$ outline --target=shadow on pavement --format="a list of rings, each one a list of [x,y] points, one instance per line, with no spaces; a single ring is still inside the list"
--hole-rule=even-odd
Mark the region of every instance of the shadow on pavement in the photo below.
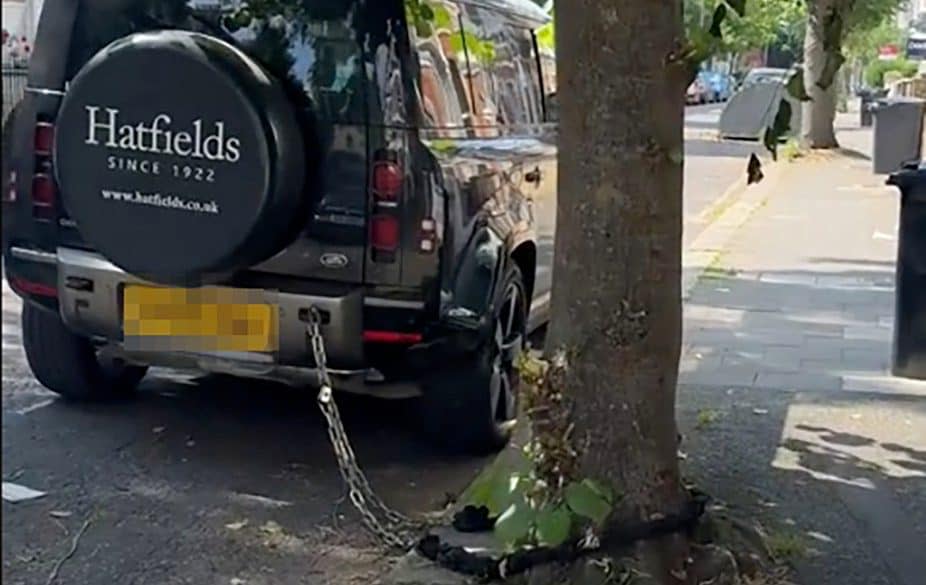
[[[684,468],[700,487],[748,516],[759,518],[769,527],[773,543],[786,543],[797,552],[800,582],[848,585],[918,585],[926,571],[926,561],[918,544],[926,541],[926,386],[888,376],[893,318],[893,263],[817,258],[820,271],[772,271],[759,274],[731,272],[716,274],[699,282],[686,309],[686,342],[690,351],[683,361],[678,413],[687,457]]]

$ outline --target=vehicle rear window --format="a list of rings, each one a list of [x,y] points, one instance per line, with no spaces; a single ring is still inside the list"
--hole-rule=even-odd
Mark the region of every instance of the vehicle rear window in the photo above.
[[[308,0],[284,3],[237,0],[83,0],[77,15],[66,74],[70,80],[100,50],[117,39],[136,32],[164,29],[183,29],[208,34],[234,43],[292,89],[302,90],[321,119],[334,122],[362,123],[365,118],[365,91],[363,60],[357,32],[359,0]]]

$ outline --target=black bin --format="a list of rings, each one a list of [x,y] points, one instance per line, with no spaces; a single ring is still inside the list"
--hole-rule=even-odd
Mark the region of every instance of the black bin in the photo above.
[[[908,164],[888,177],[888,183],[901,189],[901,198],[895,292],[896,296],[892,372],[897,376],[926,380],[926,161]]]
[[[860,127],[870,127],[873,123],[873,114],[872,109],[875,102],[880,99],[886,96],[886,91],[882,90],[864,89],[857,92],[860,99]]]

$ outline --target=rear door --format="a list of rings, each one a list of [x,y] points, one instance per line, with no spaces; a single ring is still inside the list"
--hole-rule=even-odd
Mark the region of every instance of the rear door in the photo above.
[[[382,86],[381,78],[394,78],[398,60],[393,58],[393,71],[380,65],[384,54],[397,49],[392,35],[401,16],[401,2],[350,0],[311,0],[289,3],[270,3],[245,0],[47,0],[38,32],[29,85],[35,89],[26,100],[26,128],[16,141],[23,148],[20,176],[33,176],[32,128],[36,122],[53,123],[66,85],[94,55],[112,41],[136,32],[160,29],[194,30],[232,42],[258,61],[282,83],[305,126],[307,147],[306,166],[316,170],[316,180],[307,188],[305,212],[291,219],[292,243],[274,257],[253,268],[257,272],[361,283],[368,255],[367,240],[368,190],[371,154],[368,119],[382,117],[382,99],[369,87]],[[59,245],[88,248],[67,211],[57,205],[50,216],[34,219],[27,202],[17,206],[19,231],[30,232],[50,250]],[[20,183],[20,199],[32,200],[29,180]]]

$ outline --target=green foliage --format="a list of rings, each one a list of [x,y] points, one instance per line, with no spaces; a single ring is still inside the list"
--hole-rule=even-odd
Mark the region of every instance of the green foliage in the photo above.
[[[885,74],[896,71],[903,77],[911,77],[916,74],[918,67],[916,62],[900,58],[891,60],[880,60],[872,61],[866,68],[864,74],[866,84],[872,87],[880,88],[883,87]]]
[[[561,544],[567,540],[571,534],[573,522],[572,515],[567,507],[560,505],[558,506],[551,506],[540,510],[537,515],[536,524],[536,539],[538,544],[549,546],[556,546]]]
[[[847,57],[865,64],[877,60],[880,48],[888,44],[903,45],[905,40],[903,32],[893,19],[886,19],[874,28],[860,30],[849,34],[845,41],[844,48]]]
[[[516,498],[498,518],[494,527],[494,533],[499,542],[509,548],[513,548],[526,543],[537,520],[537,513],[523,496]]]
[[[741,52],[762,48],[777,41],[781,32],[795,30],[802,24],[805,14],[804,4],[801,0],[684,0],[684,9],[685,29],[690,41],[705,37],[705,33],[719,33],[711,35],[719,41],[706,56],[719,53]]]
[[[612,502],[607,498],[605,493],[591,481],[587,480],[570,484],[565,491],[565,498],[568,508],[576,515],[590,520],[599,526],[609,515],[612,508]]]

